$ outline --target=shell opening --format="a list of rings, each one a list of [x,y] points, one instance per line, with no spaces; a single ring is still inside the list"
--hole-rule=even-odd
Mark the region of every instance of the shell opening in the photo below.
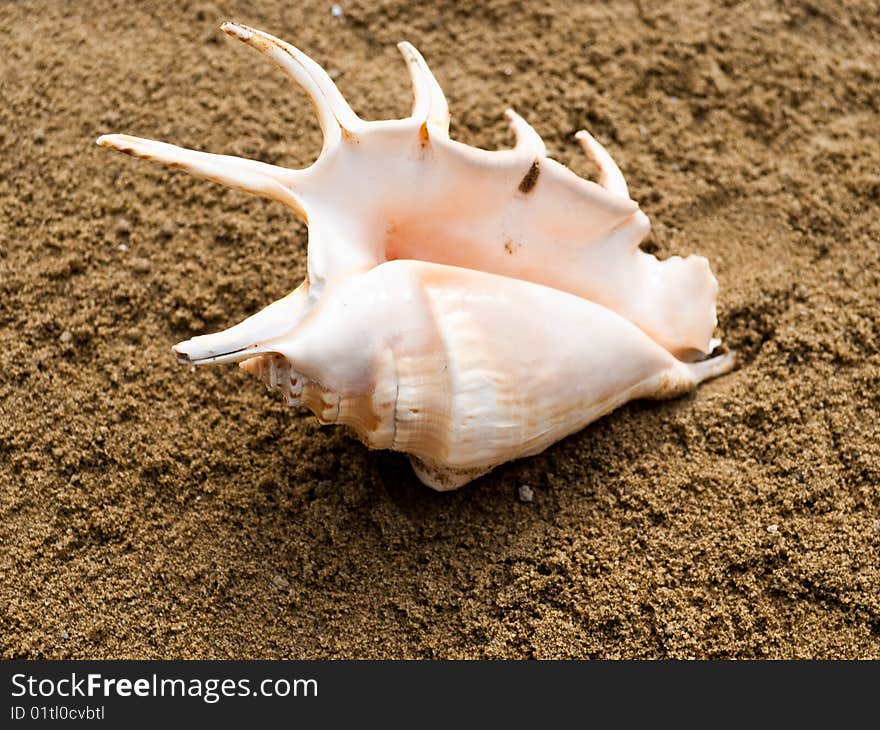
[[[270,391],[275,390],[280,391],[289,405],[300,404],[305,380],[303,376],[292,369],[290,362],[281,354],[274,352],[269,352],[251,357],[239,363],[240,368],[261,380]]]

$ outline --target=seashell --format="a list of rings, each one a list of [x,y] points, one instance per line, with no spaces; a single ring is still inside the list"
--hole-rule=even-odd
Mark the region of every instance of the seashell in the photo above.
[[[438,490],[458,487],[511,459],[532,455],[633,398],[674,396],[732,368],[733,354],[705,358],[714,348],[716,282],[704,257],[658,259],[638,249],[650,222],[629,197],[624,177],[608,153],[585,130],[575,136],[599,169],[599,183],[584,180],[548,156],[539,134],[511,109],[506,114],[517,139],[514,149],[488,152],[449,139],[449,110],[441,89],[419,53],[407,42],[399,45],[412,75],[414,102],[411,116],[398,120],[360,120],[322,68],[297,49],[263,32],[228,22],[221,28],[268,56],[305,90],[316,109],[324,136],[323,152],[308,169],[294,170],[240,158],[194,151],[126,135],[103,135],[97,143],[288,204],[309,226],[308,278],[289,295],[222,333],[195,337],[172,348],[186,364],[234,362],[284,393],[291,403],[307,406],[322,422],[348,425],[368,447],[407,452],[420,479]]]
[[[530,282],[474,270],[411,260],[396,260],[346,279],[318,304],[293,331],[252,347],[243,367],[286,395],[290,403],[306,405],[322,422],[349,425],[368,447],[407,452],[420,479],[439,490],[458,487],[511,459],[532,455],[635,397],[673,397],[730,367],[730,354],[694,363],[681,362],[637,327],[609,309],[574,295]]]

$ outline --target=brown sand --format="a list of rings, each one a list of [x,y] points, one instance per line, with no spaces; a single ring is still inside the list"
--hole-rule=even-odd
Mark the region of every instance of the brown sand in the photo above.
[[[880,325],[880,5],[876,2],[562,2],[423,3],[342,1],[345,18],[332,18],[329,2],[4,2],[0,8],[0,578],[0,650],[5,657],[100,658],[405,657],[880,657]],[[95,147],[98,134],[114,130],[296,166],[309,164],[321,145],[307,100],[270,64],[217,29],[229,17],[291,39],[331,70],[355,109],[371,119],[407,112],[410,84],[393,43],[407,38],[422,50],[448,94],[457,138],[486,148],[510,144],[502,110],[513,105],[539,129],[555,157],[586,176],[592,170],[571,136],[584,125],[606,143],[655,226],[646,247],[662,256],[699,252],[709,257],[720,282],[720,332],[742,356],[738,370],[675,402],[631,404],[535,458],[511,464],[459,492],[438,495],[418,483],[402,455],[369,452],[348,435],[291,410],[232,365],[190,373],[175,364],[169,344],[235,322],[291,289],[304,274],[306,231],[286,208]],[[535,492],[531,503],[517,498],[524,483]]]

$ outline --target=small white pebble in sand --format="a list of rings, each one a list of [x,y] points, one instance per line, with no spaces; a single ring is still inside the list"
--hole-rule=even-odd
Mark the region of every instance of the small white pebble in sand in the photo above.
[[[288,588],[289,584],[287,580],[283,577],[279,575],[275,575],[272,580],[274,585],[279,589],[283,590]]]
[[[124,252],[128,250],[128,246],[124,243],[120,244],[119,243],[118,249],[123,252]]]
[[[61,638],[65,640],[69,639],[69,634],[66,630],[62,630],[60,634]]]
[[[331,15],[336,18],[344,17],[344,11],[342,7],[338,4],[333,4],[331,7]]]
[[[768,525],[766,529],[768,533],[773,534],[777,534],[779,529],[778,525],[776,524],[770,524],[772,525]]]
[[[873,523],[873,527],[874,531],[880,533],[880,519],[875,519]]]
[[[534,493],[530,486],[524,484],[519,486],[518,492],[520,500],[524,502],[533,502]]]
[[[65,330],[59,337],[59,341],[63,344],[69,344],[73,339],[73,334],[69,330]]]

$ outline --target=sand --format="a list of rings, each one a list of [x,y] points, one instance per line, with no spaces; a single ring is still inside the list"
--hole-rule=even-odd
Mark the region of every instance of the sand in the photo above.
[[[876,2],[495,2],[471,3],[340,2],[344,16],[333,17],[329,2],[93,2],[0,4],[0,654],[5,657],[92,658],[668,658],[880,658],[880,141],[880,8]],[[422,50],[447,93],[458,140],[491,148],[512,143],[502,113],[510,105],[531,120],[556,158],[586,176],[593,171],[571,135],[587,126],[615,156],[654,228],[644,247],[662,257],[698,252],[709,258],[720,283],[719,332],[741,356],[736,371],[670,403],[632,403],[536,457],[510,464],[460,491],[440,495],[419,484],[402,454],[369,452],[349,435],[292,410],[233,365],[190,372],[177,365],[168,347],[181,339],[228,326],[289,291],[304,275],[307,233],[291,210],[96,147],[98,134],[117,131],[293,166],[309,165],[320,149],[320,133],[308,101],[270,64],[217,29],[232,17],[297,43],[330,70],[355,109],[369,119],[406,114],[410,84],[394,43],[406,38]]]

